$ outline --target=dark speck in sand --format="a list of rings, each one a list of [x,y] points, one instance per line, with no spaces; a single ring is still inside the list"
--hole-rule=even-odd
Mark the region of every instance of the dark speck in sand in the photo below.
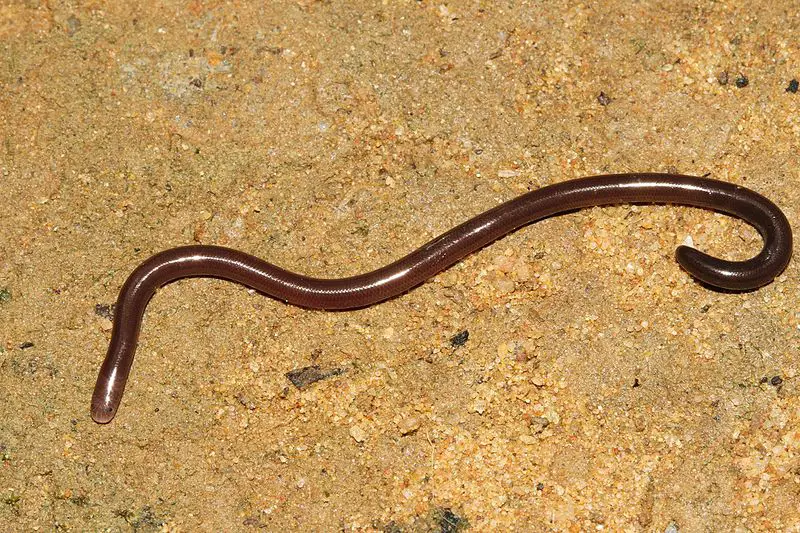
[[[345,373],[345,369],[341,368],[334,368],[323,370],[319,365],[312,365],[299,369],[293,370],[285,374],[292,384],[299,389],[303,388],[318,381]]]
[[[435,516],[437,524],[439,527],[439,533],[457,533],[467,528],[468,524],[466,520],[456,514],[449,508],[440,508],[435,511]]]
[[[113,319],[113,315],[115,306],[106,304],[96,304],[94,309],[94,313],[98,316],[111,320]]]
[[[451,346],[455,347],[459,347],[465,345],[469,338],[469,333],[467,329],[458,333],[450,338],[450,342]]]
[[[743,88],[748,86],[749,85],[749,81],[748,77],[742,74],[740,74],[735,81],[735,84],[737,88]]]
[[[81,22],[78,18],[72,15],[66,20],[66,29],[68,36],[72,36],[81,29]]]
[[[145,505],[140,509],[138,513],[125,509],[114,511],[114,514],[125,520],[132,527],[134,531],[140,530],[159,530],[164,525],[164,521],[156,515],[150,506]]]
[[[392,521],[387,524],[381,529],[382,533],[403,533],[403,530],[396,522]]]
[[[799,83],[797,79],[792,79],[789,83],[786,89],[786,92],[795,93],[797,93],[800,88],[800,81]]]
[[[242,524],[246,526],[258,528],[264,528],[269,527],[259,520],[257,516],[252,516],[243,520]]]

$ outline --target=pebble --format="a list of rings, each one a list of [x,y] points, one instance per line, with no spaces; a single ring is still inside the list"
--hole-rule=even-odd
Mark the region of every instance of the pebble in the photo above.
[[[550,420],[544,417],[537,416],[530,419],[530,426],[531,430],[534,434],[538,434],[543,432],[550,424]]]
[[[503,169],[505,170],[499,170],[498,173],[498,177],[503,178],[510,178],[519,176],[520,173],[518,171],[507,169]]]
[[[510,354],[512,350],[508,343],[502,343],[497,346],[497,353],[498,357],[503,358]]]
[[[502,294],[508,294],[514,291],[515,287],[515,281],[505,278],[498,278],[494,283],[495,288]]]
[[[514,262],[513,258],[507,255],[503,254],[498,256],[494,259],[493,263],[497,271],[504,273],[508,273],[512,271],[514,267]]]
[[[350,435],[356,442],[361,443],[366,439],[367,435],[365,430],[358,425],[355,425],[350,428],[349,433]]]
[[[483,415],[486,409],[486,402],[481,399],[477,399],[473,404],[471,410],[473,412]]]
[[[413,433],[417,431],[420,427],[421,423],[418,417],[412,416],[404,418],[399,422],[398,427],[400,431],[401,435],[405,436]]]
[[[94,312],[97,316],[105,318],[109,320],[113,320],[113,313],[116,305],[100,304],[95,304]]]
[[[518,281],[523,282],[529,281],[531,277],[530,269],[526,263],[519,261],[513,271]]]
[[[457,347],[465,345],[469,338],[469,330],[463,330],[450,338],[450,343],[452,347]]]
[[[301,389],[313,383],[331,377],[341,375],[346,369],[340,368],[323,369],[317,365],[312,365],[303,368],[290,371],[285,374],[295,387]]]
[[[72,36],[79,31],[82,25],[79,19],[72,14],[66,21],[66,28],[68,36]]]

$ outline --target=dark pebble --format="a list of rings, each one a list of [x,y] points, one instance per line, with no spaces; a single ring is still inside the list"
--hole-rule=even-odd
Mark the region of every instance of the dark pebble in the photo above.
[[[749,85],[749,81],[748,77],[742,74],[740,74],[735,81],[735,84],[737,88],[743,88],[748,86]]]
[[[769,382],[769,378],[765,376],[761,378],[760,382],[761,384],[765,384]]]
[[[775,375],[770,381],[770,384],[776,387],[780,386],[783,382],[783,379],[779,376]]]
[[[600,93],[597,98],[598,103],[603,106],[608,106],[611,102],[611,98],[604,93],[605,92],[600,92]]]
[[[467,329],[458,333],[450,338],[450,342],[451,346],[455,347],[459,347],[465,345],[469,338],[469,333]]]
[[[342,368],[335,368],[323,370],[317,365],[314,365],[294,370],[284,374],[294,386],[301,389],[311,384],[324,379],[342,374],[346,371]]]
[[[538,434],[542,433],[550,424],[549,418],[541,417],[533,417],[530,422],[530,426],[533,433]]]
[[[236,393],[235,397],[241,405],[245,407],[249,410],[255,410],[256,406],[254,402],[244,393],[241,392],[237,394]]]
[[[792,79],[786,89],[786,92],[795,93],[797,93],[800,88],[800,81],[799,83],[797,79]]]
[[[113,314],[115,305],[101,304],[96,304],[94,309],[94,313],[98,316],[109,319],[109,320],[113,320]]]
[[[12,297],[12,294],[10,290],[4,287],[5,288],[0,288],[0,303],[5,303],[11,301]]]
[[[403,529],[393,520],[385,525],[381,529],[382,533],[403,533]]]
[[[66,29],[67,33],[70,37],[80,30],[81,26],[81,22],[78,18],[72,15],[66,20]]]
[[[268,527],[260,521],[257,516],[252,516],[243,520],[242,525],[258,528],[263,528]]]
[[[31,341],[28,341],[21,343],[19,346],[20,349],[26,349],[30,348],[34,346],[34,343],[30,342]]]
[[[536,490],[541,491],[543,490],[545,486],[544,483],[540,482],[536,484]]]
[[[435,511],[436,520],[440,529],[437,531],[440,533],[457,533],[466,529],[468,525],[465,519],[457,515],[449,508],[440,508]]]
[[[640,383],[638,378],[635,378],[632,387],[635,388],[640,387]]]
[[[194,78],[188,83],[193,86],[198,88],[202,88],[203,84],[202,80],[198,78]]]

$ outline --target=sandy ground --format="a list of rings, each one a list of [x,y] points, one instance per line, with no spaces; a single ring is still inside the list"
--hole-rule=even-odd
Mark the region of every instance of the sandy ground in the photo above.
[[[800,270],[795,260],[781,278],[761,290],[742,294],[715,292],[691,280],[673,260],[673,248],[690,234],[699,248],[723,257],[745,259],[760,248],[755,230],[726,216],[675,206],[624,206],[586,210],[538,223],[503,239],[400,298],[356,312],[328,313],[292,308],[231,283],[206,279],[180,281],[161,289],[148,308],[136,362],[121,411],[111,425],[99,426],[89,418],[89,399],[110,335],[109,309],[126,277],[141,260],[164,248],[197,242],[233,246],[294,270],[327,278],[356,273],[388,263],[469,217],[531,188],[589,174],[632,171],[676,171],[744,184],[777,201],[795,228],[800,227],[800,94],[787,90],[800,73],[800,2],[538,2],[534,3],[318,2],[40,2],[5,1],[0,8],[0,520],[2,531],[593,531],[800,531]],[[285,374],[311,365],[341,373],[298,390]]]

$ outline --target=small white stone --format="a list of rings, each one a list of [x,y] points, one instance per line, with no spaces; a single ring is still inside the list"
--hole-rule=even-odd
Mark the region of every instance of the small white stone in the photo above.
[[[508,169],[498,170],[498,177],[503,178],[510,178],[519,176],[519,172],[514,170]]]
[[[366,433],[364,429],[357,425],[355,425],[350,428],[349,432],[351,437],[357,442],[362,443],[366,438]]]
[[[404,418],[400,421],[398,425],[401,435],[405,436],[410,434],[418,430],[420,426],[420,420],[416,417],[412,416],[410,417]]]

